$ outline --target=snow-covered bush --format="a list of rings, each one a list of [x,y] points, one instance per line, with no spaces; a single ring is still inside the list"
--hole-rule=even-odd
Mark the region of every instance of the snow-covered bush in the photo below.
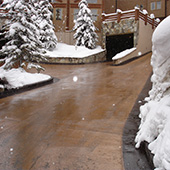
[[[147,99],[148,102],[140,108],[140,113],[141,123],[135,140],[137,149],[142,141],[146,141],[150,144],[148,147],[154,155],[153,161],[155,166],[158,170],[170,170],[170,28],[170,16],[169,16],[159,24],[153,34],[152,40],[153,44],[153,52],[151,60],[151,64],[153,68],[153,74],[151,78],[152,84],[153,82],[152,88],[149,93],[149,97]]]
[[[35,61],[37,62],[44,61],[45,59],[44,51],[42,49],[43,44],[42,43],[39,39],[40,35],[40,31],[38,27],[38,23],[36,21],[38,15],[38,11],[36,11],[33,0],[17,0],[13,1],[9,0],[4,0],[3,4],[1,5],[3,6],[5,11],[7,11],[6,15],[10,18],[10,23],[3,28],[8,31],[6,31],[5,38],[9,40],[8,41],[2,48],[0,52],[7,56],[3,59],[0,61],[5,63],[1,66],[5,69],[10,69],[14,67],[15,66],[22,67],[27,63],[31,63]],[[39,69],[40,68],[39,64],[34,64],[34,68],[35,67]]]
[[[75,32],[74,37],[76,40],[76,46],[84,46],[90,49],[94,49],[96,46],[97,37],[98,37],[95,31],[96,31],[96,29],[93,23],[91,10],[88,8],[88,4],[86,0],[81,0],[79,4],[78,3],[79,9],[78,15],[76,20],[74,20],[75,25],[73,29],[74,30],[76,30],[76,34]]]

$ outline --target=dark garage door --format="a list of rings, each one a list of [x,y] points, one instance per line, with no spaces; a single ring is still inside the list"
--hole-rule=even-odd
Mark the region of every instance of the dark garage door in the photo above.
[[[130,48],[133,48],[134,47],[133,38],[133,34],[122,34],[124,35],[120,35],[108,36],[106,38],[106,44],[107,56],[107,60],[110,61],[111,61],[113,56],[114,56],[118,53]]]

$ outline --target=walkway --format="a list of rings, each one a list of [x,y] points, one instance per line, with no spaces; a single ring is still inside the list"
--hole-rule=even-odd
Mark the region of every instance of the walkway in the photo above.
[[[120,66],[111,66],[111,63],[103,63],[84,65],[45,65],[46,69],[46,73],[51,75],[60,79],[59,82],[26,92],[5,98],[0,99],[0,170],[26,169],[37,170],[44,170],[42,169],[56,170],[123,170],[122,149],[122,133],[125,122],[138,96],[151,72],[150,59],[150,54],[130,63]]]

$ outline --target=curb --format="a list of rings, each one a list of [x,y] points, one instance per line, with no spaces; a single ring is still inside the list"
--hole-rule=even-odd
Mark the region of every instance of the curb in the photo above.
[[[118,63],[119,64],[114,63],[114,60],[113,62],[113,66],[120,66],[128,63],[140,58],[152,52],[153,51],[148,51],[150,52],[147,52],[139,56],[135,56],[122,62]]]
[[[52,78],[52,76],[50,79],[46,80],[40,82],[27,85],[24,86],[16,89],[5,90],[5,91],[0,93],[0,99],[3,98],[16,94],[17,94],[27,91],[37,88],[41,87],[45,85],[47,85],[58,81],[60,80],[56,78]]]
[[[143,100],[144,100],[144,98],[148,96],[148,93],[152,86],[150,79],[151,76],[150,75],[143,89],[139,95],[133,107],[125,124],[123,132],[122,141],[122,148],[124,164],[124,169],[129,170],[153,170],[154,168],[152,160],[153,160],[153,156],[150,152],[148,148],[148,144],[145,142],[142,143],[139,149],[136,149],[135,146],[135,139],[138,128],[140,124],[139,111],[139,107],[145,103]],[[139,101],[143,101],[141,103],[137,102]]]

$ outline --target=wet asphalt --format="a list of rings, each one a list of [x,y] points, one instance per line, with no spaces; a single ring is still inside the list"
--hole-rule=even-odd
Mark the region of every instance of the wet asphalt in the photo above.
[[[122,151],[122,134],[125,123],[133,106],[151,73],[150,59],[151,53],[140,58],[120,66],[113,66],[111,62],[81,65],[43,65],[46,69],[45,73],[59,79],[57,82],[35,89],[0,99],[0,169],[5,170],[21,169],[25,170],[29,169],[36,170],[42,169],[59,170],[124,170],[124,165]]]

